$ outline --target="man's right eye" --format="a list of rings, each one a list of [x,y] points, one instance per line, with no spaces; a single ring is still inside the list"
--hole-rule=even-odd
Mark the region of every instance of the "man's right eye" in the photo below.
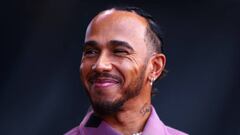
[[[88,49],[84,51],[84,56],[92,57],[97,55],[98,53],[98,51],[94,49]]]

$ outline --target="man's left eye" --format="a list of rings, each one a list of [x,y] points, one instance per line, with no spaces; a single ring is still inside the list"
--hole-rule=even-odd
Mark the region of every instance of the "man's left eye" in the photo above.
[[[115,54],[123,55],[127,55],[128,53],[128,51],[121,49],[116,49],[112,52]]]

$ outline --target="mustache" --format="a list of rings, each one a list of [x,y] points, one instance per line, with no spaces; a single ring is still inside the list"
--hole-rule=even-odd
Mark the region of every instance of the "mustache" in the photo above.
[[[104,72],[101,73],[97,72],[93,72],[89,77],[89,79],[88,80],[92,83],[96,80],[101,77],[102,78],[104,78],[116,80],[120,83],[122,82],[121,76],[120,78],[119,76]]]

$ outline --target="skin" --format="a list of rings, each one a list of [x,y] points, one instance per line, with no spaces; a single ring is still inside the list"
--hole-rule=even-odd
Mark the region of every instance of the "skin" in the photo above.
[[[162,72],[164,68],[166,60],[165,56],[163,54],[150,51],[148,41],[145,34],[148,23],[144,18],[132,12],[120,11],[113,10],[108,10],[101,13],[94,18],[89,25],[86,32],[84,50],[80,67],[80,77],[93,104],[100,101],[111,103],[123,97],[126,92],[136,91],[134,86],[142,75],[141,86],[137,95],[127,100],[117,112],[109,115],[97,114],[112,127],[125,135],[129,135],[138,132],[142,131],[151,111],[151,91],[152,87],[150,84],[151,80],[158,78]],[[113,77],[94,77],[95,73],[105,73],[115,76]]]

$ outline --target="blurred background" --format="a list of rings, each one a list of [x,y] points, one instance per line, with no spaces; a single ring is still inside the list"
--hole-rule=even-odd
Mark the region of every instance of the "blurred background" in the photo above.
[[[0,57],[1,62],[0,71],[0,135],[59,135],[63,134],[80,123],[89,106],[89,101],[81,85],[79,77],[79,67],[81,55],[81,48],[86,28],[90,20],[100,11],[106,8],[117,5],[128,5],[141,7],[150,13],[155,17],[165,33],[166,44],[165,49],[167,57],[167,67],[169,74],[155,85],[159,90],[159,94],[153,97],[153,103],[162,121],[169,126],[179,129],[192,135],[240,135],[240,69],[240,0],[212,0],[192,1],[188,0],[148,1],[139,0],[123,1],[61,0],[43,0],[39,1],[27,0],[5,0],[0,3],[1,24]]]

